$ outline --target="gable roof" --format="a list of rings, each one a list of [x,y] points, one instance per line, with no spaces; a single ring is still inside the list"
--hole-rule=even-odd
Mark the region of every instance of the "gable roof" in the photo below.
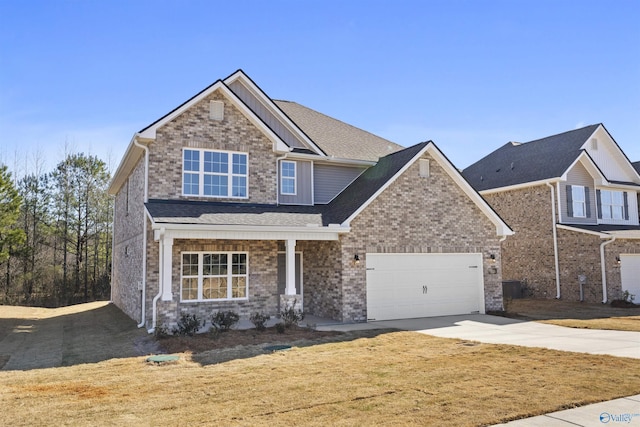
[[[588,139],[601,124],[596,124],[525,143],[510,142],[463,170],[462,174],[467,181],[478,191],[509,186],[559,177],[573,164],[583,151],[581,148]]]
[[[436,160],[463,191],[480,209],[496,227],[497,234],[502,236],[514,234],[512,230],[486,202],[462,177],[457,170],[432,141],[421,143],[386,156],[380,159],[376,165],[369,168],[328,204],[311,206],[279,205],[171,200],[151,200],[144,205],[155,223],[182,224],[300,227],[306,227],[339,225],[348,230],[350,221],[365,208],[400,175],[427,151]]]
[[[328,204],[311,206],[257,204],[175,200],[150,200],[146,205],[148,211],[155,223],[188,224],[245,225],[278,226],[296,226],[341,224],[358,210],[375,194],[387,184],[404,168],[413,162],[424,150],[428,143],[424,142],[381,158],[377,164],[369,168]]]
[[[273,102],[319,147],[329,156],[338,158],[374,161],[383,156],[402,149],[403,147],[395,143],[353,126],[291,101],[275,100]]]

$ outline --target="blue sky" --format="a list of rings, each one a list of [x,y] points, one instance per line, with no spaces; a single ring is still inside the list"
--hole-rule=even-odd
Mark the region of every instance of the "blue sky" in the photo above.
[[[509,141],[528,141],[601,121],[632,161],[640,160],[640,0],[595,1],[541,0],[496,1],[322,0],[146,1],[138,0],[70,1],[0,0],[0,160],[19,170],[30,167],[38,155],[50,169],[63,158],[66,143],[70,150],[96,154],[116,167],[134,132],[148,125],[214,81],[242,68],[271,98],[292,100],[406,146],[432,139],[460,169]]]

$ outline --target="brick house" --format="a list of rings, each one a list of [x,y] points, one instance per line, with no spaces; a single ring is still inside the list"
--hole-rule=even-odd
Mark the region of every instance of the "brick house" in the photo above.
[[[513,228],[517,234],[502,244],[503,279],[525,282],[535,296],[605,303],[621,296],[624,290],[640,296],[640,231],[638,210],[640,189],[639,163],[632,164],[602,124],[596,124],[579,129],[525,143],[508,143],[464,170],[463,176]]]
[[[158,325],[174,326],[182,313],[196,314],[205,319],[214,311],[232,309],[245,318],[257,311],[275,316],[284,305],[296,304],[307,313],[347,322],[478,312],[502,308],[500,240],[513,233],[431,141],[406,148],[292,102],[271,99],[240,69],[228,77],[218,81],[134,135],[108,189],[115,197],[112,302],[151,331]]]

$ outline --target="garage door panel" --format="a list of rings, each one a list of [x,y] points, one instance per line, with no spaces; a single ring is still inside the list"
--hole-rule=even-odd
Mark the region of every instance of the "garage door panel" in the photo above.
[[[635,295],[635,303],[640,303],[640,254],[620,254],[620,267],[622,287],[622,291],[628,291],[631,295]]]
[[[367,307],[369,319],[382,320],[446,315],[468,313],[482,311],[484,304],[481,300],[482,286],[481,262],[482,258],[480,254],[367,254]]]

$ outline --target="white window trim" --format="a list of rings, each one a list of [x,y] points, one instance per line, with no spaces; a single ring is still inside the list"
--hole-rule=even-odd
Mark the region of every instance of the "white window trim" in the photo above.
[[[282,195],[293,196],[297,196],[297,162],[293,161],[288,161],[282,160],[280,166],[280,191]],[[283,168],[284,164],[293,164],[293,177],[283,177]],[[293,188],[294,188],[293,192],[284,192],[284,186],[283,184],[285,179],[289,180],[293,180]]]
[[[587,218],[586,205],[586,200],[585,187],[580,185],[571,185],[572,197],[572,202],[573,204],[572,209],[574,218]],[[583,215],[577,215],[575,207],[577,202],[582,204],[582,209]],[[574,188],[579,188],[580,190],[579,195],[580,193],[583,201],[576,200],[575,195]]]
[[[180,302],[207,302],[230,301],[241,301],[249,299],[249,252],[237,251],[230,252],[224,251],[185,251],[180,253]],[[227,255],[227,298],[209,299],[203,298],[203,283],[204,279],[203,268],[203,260],[205,254],[218,255]],[[183,276],[183,266],[184,260],[183,255],[187,255],[194,254],[198,254],[197,295],[197,299],[183,299],[183,281],[184,277],[193,277],[193,275]],[[232,277],[245,277],[245,297],[234,298],[228,296],[232,294]],[[232,274],[233,255],[246,255],[246,270],[245,274]]]
[[[616,190],[600,190],[600,202],[601,216],[603,221],[625,221],[624,216],[625,216],[624,203],[624,191]],[[611,194],[611,204],[605,204],[603,196],[606,192]],[[614,204],[614,193],[620,194],[621,200],[621,205]],[[615,207],[619,208],[620,218],[615,218],[613,208]],[[609,218],[605,218],[605,207],[607,208],[608,214],[610,214]]]
[[[183,147],[181,157],[181,161],[182,165],[181,169],[182,177],[181,191],[183,196],[188,197],[198,197],[222,199],[249,199],[249,154],[245,152],[241,152],[224,150],[213,150]],[[204,172],[204,157],[205,152],[228,154],[228,164],[227,173]],[[204,194],[204,175],[227,176],[227,196],[211,195]],[[186,150],[199,152],[199,169],[197,172],[193,171],[185,171],[184,166],[184,156]],[[184,182],[186,173],[198,175],[198,194],[185,193]],[[236,154],[246,156],[246,174],[233,174],[233,155]],[[233,191],[233,177],[244,177],[246,181],[246,195],[241,197],[232,195]]]

